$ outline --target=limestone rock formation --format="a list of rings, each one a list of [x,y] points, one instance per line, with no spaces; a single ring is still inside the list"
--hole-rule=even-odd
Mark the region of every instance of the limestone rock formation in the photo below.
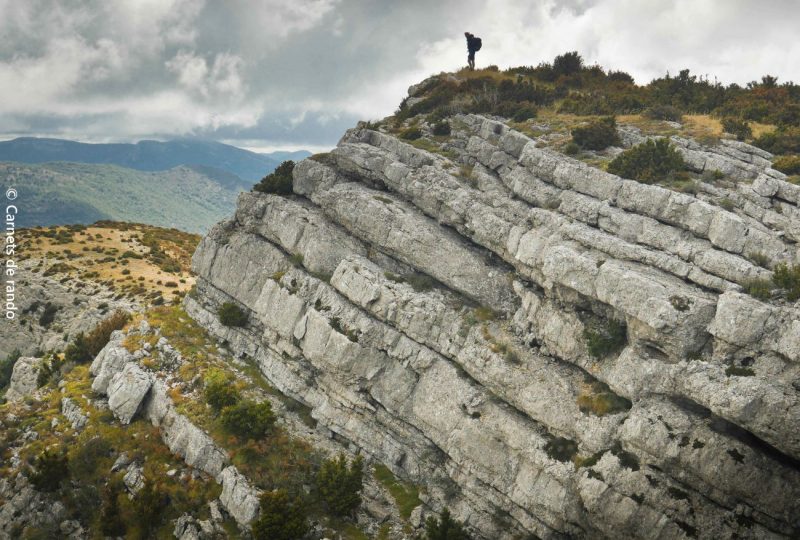
[[[209,435],[177,411],[168,392],[168,382],[148,371],[138,361],[137,354],[130,353],[123,344],[128,335],[147,335],[152,331],[145,321],[138,328],[129,329],[127,334],[119,330],[113,333],[109,342],[94,360],[90,369],[95,377],[92,388],[96,391],[107,395],[109,408],[121,423],[128,424],[138,413],[160,429],[161,437],[171,452],[184,460],[186,464],[205,473],[222,485],[221,503],[240,525],[245,526],[258,514],[258,492],[249,486],[249,482],[229,462],[228,454],[215,443]],[[143,486],[144,479],[141,465],[130,461],[127,455],[121,455],[112,467],[112,471],[126,469],[125,482],[130,492],[134,493]],[[166,361],[173,362],[177,352],[162,338],[158,348]],[[179,528],[190,538],[195,526],[187,522]]]
[[[318,423],[390,468],[396,475],[426,487],[429,512],[448,507],[478,538],[509,539],[533,534],[541,538],[784,538],[800,532],[800,307],[785,300],[761,301],[741,292],[749,280],[769,278],[776,263],[800,263],[800,190],[770,167],[767,154],[742,143],[726,142],[710,149],[691,141],[676,141],[693,169],[718,170],[741,181],[734,190],[695,196],[626,180],[546,148],[501,122],[475,115],[457,115],[443,155],[419,149],[387,133],[361,126],[346,133],[334,151],[296,164],[292,197],[243,192],[234,216],[213,228],[193,256],[198,290],[184,301],[189,314],[238,354],[253,357],[270,384],[310,407]],[[232,301],[249,315],[241,329],[220,324],[217,309]],[[730,210],[718,204],[723,196],[734,203]],[[236,496],[243,511],[250,511],[244,496]]]
[[[17,317],[10,321],[6,320],[0,328],[0,358],[4,358],[17,349],[24,355],[36,355],[38,351],[63,350],[70,338],[81,332],[88,333],[102,320],[118,309],[128,311],[140,308],[137,301],[116,297],[113,291],[96,282],[73,279],[64,284],[53,277],[45,275],[36,268],[37,259],[21,262],[20,273],[25,276],[17,285],[18,310]],[[42,317],[47,309],[53,312],[53,321],[43,325]]]
[[[6,390],[5,397],[9,401],[20,401],[37,390],[37,380],[42,359],[30,357],[20,357],[14,365],[8,389]]]
[[[109,408],[122,424],[128,424],[139,410],[145,397],[152,386],[152,376],[146,372],[135,363],[131,363],[125,365],[122,370],[112,376],[107,391]]]
[[[74,429],[79,431],[82,430],[88,421],[87,417],[83,412],[79,405],[69,398],[64,396],[61,401],[61,412]]]

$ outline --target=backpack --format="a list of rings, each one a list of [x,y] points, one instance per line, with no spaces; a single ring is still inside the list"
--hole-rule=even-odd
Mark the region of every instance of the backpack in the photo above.
[[[476,51],[476,52],[480,50],[482,46],[482,42],[481,38],[477,37],[475,37],[473,43],[474,47],[474,51]]]

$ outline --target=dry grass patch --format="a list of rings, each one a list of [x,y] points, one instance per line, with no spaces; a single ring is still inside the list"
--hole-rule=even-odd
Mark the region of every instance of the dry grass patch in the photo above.
[[[70,226],[24,229],[20,230],[20,243],[24,244],[23,259],[48,259],[44,273],[57,277],[61,274],[71,277],[109,284],[112,290],[139,296],[147,294],[160,295],[169,301],[179,298],[193,286],[195,280],[190,271],[191,256],[199,240],[199,236],[172,229],[163,229],[144,225],[112,222],[101,222],[89,227]]]

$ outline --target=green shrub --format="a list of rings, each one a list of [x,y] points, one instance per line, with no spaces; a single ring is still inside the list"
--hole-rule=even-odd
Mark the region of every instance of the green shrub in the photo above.
[[[733,211],[736,205],[735,205],[734,201],[727,197],[725,197],[719,201],[719,205],[724,209],[729,212]]]
[[[800,298],[800,265],[789,267],[786,263],[781,263],[775,267],[772,282],[777,288],[784,289],[787,293],[787,299],[794,301]]]
[[[122,329],[129,320],[131,316],[126,312],[119,310],[96,325],[89,334],[85,335],[82,333],[77,334],[73,340],[65,350],[65,361],[79,364],[91,361],[107,344],[113,331]]]
[[[520,103],[511,118],[517,122],[522,122],[534,118],[538,115],[538,110],[533,104],[527,103]]]
[[[449,509],[445,508],[438,519],[432,516],[427,519],[425,525],[425,540],[469,540],[470,538],[463,528],[463,526],[452,518]]]
[[[69,462],[70,473],[73,478],[86,479],[90,478],[98,472],[98,468],[102,460],[110,456],[113,449],[110,443],[102,437],[96,436],[79,446],[74,452]]]
[[[295,253],[289,256],[289,262],[296,268],[302,268],[303,266],[304,258],[303,254],[299,253]]]
[[[770,280],[766,279],[753,278],[745,281],[742,285],[744,292],[756,298],[764,300],[771,298],[773,285]]]
[[[9,385],[15,362],[21,357],[21,353],[17,348],[4,359],[0,361],[0,391],[4,390]]]
[[[258,183],[254,185],[253,190],[258,192],[285,195],[291,194],[293,190],[293,181],[292,174],[295,164],[293,161],[289,160],[283,162],[271,173],[266,176]]]
[[[597,323],[587,325],[583,333],[588,351],[592,356],[599,359],[621,350],[626,344],[626,324],[612,319],[605,319],[605,326]]]
[[[400,138],[407,140],[416,140],[422,137],[422,133],[420,129],[415,127],[411,127],[413,128],[408,128],[400,132]]]
[[[299,498],[289,496],[285,490],[277,490],[271,492],[267,492],[262,495],[260,501],[260,514],[257,520],[253,523],[252,530],[254,540],[295,540],[304,537],[308,530],[308,525],[304,506]]]
[[[32,485],[39,491],[50,492],[57,490],[61,485],[65,481],[69,478],[70,474],[67,455],[63,453],[57,453],[46,450],[35,459],[34,470],[29,471],[29,478]]]
[[[655,120],[670,121],[680,122],[682,119],[682,111],[671,105],[663,105],[659,104],[650,107],[644,111],[643,115],[648,118]]]
[[[218,315],[220,323],[229,327],[242,327],[246,325],[248,320],[247,314],[237,305],[232,302],[225,302],[218,308]]]
[[[434,135],[441,136],[446,136],[451,134],[451,126],[449,122],[445,120],[440,120],[442,121],[437,122],[433,125],[432,132]]]
[[[122,490],[118,480],[112,481],[104,488],[100,513],[100,523],[101,533],[105,536],[109,536],[116,537],[125,535],[126,527],[121,515],[118,498]]]
[[[755,264],[764,268],[770,268],[770,260],[768,256],[762,252],[752,252],[748,254],[748,258]]]
[[[60,378],[62,365],[63,366],[66,361],[51,352],[45,356],[39,366],[39,371],[37,375],[37,387],[40,388],[52,381],[57,382]]]
[[[233,384],[232,379],[223,371],[216,369],[209,369],[205,376],[205,380],[204,396],[207,403],[218,413],[226,407],[236,404],[240,398],[239,392]]]
[[[681,155],[672,145],[668,139],[663,138],[655,140],[648,140],[623,152],[611,161],[608,166],[608,172],[622,177],[639,181],[645,183],[651,183],[665,180],[672,174],[684,168],[685,164]]]
[[[782,156],[776,159],[773,164],[773,168],[788,175],[800,174],[800,155],[793,155],[789,156]]]
[[[344,454],[339,454],[336,458],[323,461],[317,476],[317,485],[321,498],[330,512],[335,515],[343,517],[353,515],[361,503],[361,492],[363,485],[363,456],[357,456],[348,467]]]
[[[730,377],[731,376],[739,376],[743,377],[750,376],[754,376],[755,372],[750,368],[746,367],[734,366],[728,366],[725,371],[725,374]]]
[[[73,340],[67,347],[65,350],[65,359],[67,362],[80,363],[85,363],[91,361],[92,357],[86,336],[82,333],[77,334]]]
[[[577,155],[580,151],[580,146],[574,142],[569,142],[564,148],[563,150],[566,155],[568,155],[572,156]]]
[[[488,103],[478,103],[473,108],[475,112],[489,112],[498,116],[511,119],[518,122],[522,122],[531,118],[535,118],[538,113],[536,106],[527,101],[522,102],[509,100],[503,100],[494,105]]]
[[[556,437],[549,440],[544,447],[545,452],[553,459],[564,462],[569,462],[577,455],[578,449],[577,443],[573,440],[561,437]]]
[[[613,106],[605,96],[580,95],[572,95],[563,100],[557,112],[562,113],[580,115],[610,115],[617,112]]]
[[[243,399],[232,405],[225,407],[222,411],[220,419],[223,427],[232,434],[246,439],[261,439],[271,431],[275,422],[275,417],[269,401],[258,403],[247,399]]]
[[[764,133],[753,141],[754,145],[774,154],[800,154],[800,127],[794,127],[786,126],[772,132]]]
[[[117,310],[110,316],[98,323],[86,337],[88,350],[92,357],[96,356],[108,343],[112,333],[116,330],[120,330],[127,324],[130,319],[130,314],[121,310]]]
[[[583,392],[578,396],[577,401],[580,411],[586,414],[593,414],[597,416],[603,416],[607,414],[613,414],[629,410],[632,406],[631,401],[614,393],[606,384],[599,381],[594,381],[591,385],[590,391]]]
[[[561,75],[568,75],[580,72],[583,67],[583,59],[577,51],[571,51],[555,57],[552,68],[556,76]]]
[[[59,310],[59,307],[49,302],[47,302],[41,315],[38,322],[40,326],[47,328],[54,320],[56,315]]]
[[[740,119],[727,117],[722,119],[722,126],[724,131],[735,136],[737,140],[742,141],[746,139],[752,138],[752,130],[748,123]]]
[[[133,501],[133,507],[135,511],[137,522],[141,528],[137,531],[141,540],[152,538],[152,532],[156,530],[162,522],[165,511],[169,504],[169,498],[160,486],[146,479],[144,485],[137,493]]]
[[[591,122],[587,125],[578,127],[572,130],[572,141],[576,144],[583,148],[593,150],[601,150],[611,146],[617,146],[621,144],[619,136],[616,129],[616,123],[614,117],[607,117]]]

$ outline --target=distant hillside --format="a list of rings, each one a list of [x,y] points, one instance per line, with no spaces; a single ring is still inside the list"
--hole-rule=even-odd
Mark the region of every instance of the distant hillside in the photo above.
[[[280,163],[287,160],[299,161],[308,157],[312,154],[308,151],[304,150],[300,150],[298,151],[276,151],[268,153],[261,153],[260,155],[268,157]]]
[[[182,139],[163,142],[146,140],[133,144],[90,144],[58,139],[40,138],[18,138],[13,140],[0,142],[0,161],[13,161],[25,163],[43,163],[56,161],[101,164],[111,164],[143,171],[160,171],[183,165],[213,167],[237,176],[248,186],[270,172],[285,159],[301,159],[308,156],[310,152],[280,152],[261,154],[217,142],[191,139]]]
[[[237,194],[242,188],[236,177],[218,170],[199,167],[178,167],[158,172],[138,171],[112,165],[57,163],[38,164],[0,163],[0,185],[4,190],[12,185],[19,191],[17,227],[63,224],[89,224],[102,219],[133,222],[176,228],[192,232],[204,232],[213,224],[232,212]]]

